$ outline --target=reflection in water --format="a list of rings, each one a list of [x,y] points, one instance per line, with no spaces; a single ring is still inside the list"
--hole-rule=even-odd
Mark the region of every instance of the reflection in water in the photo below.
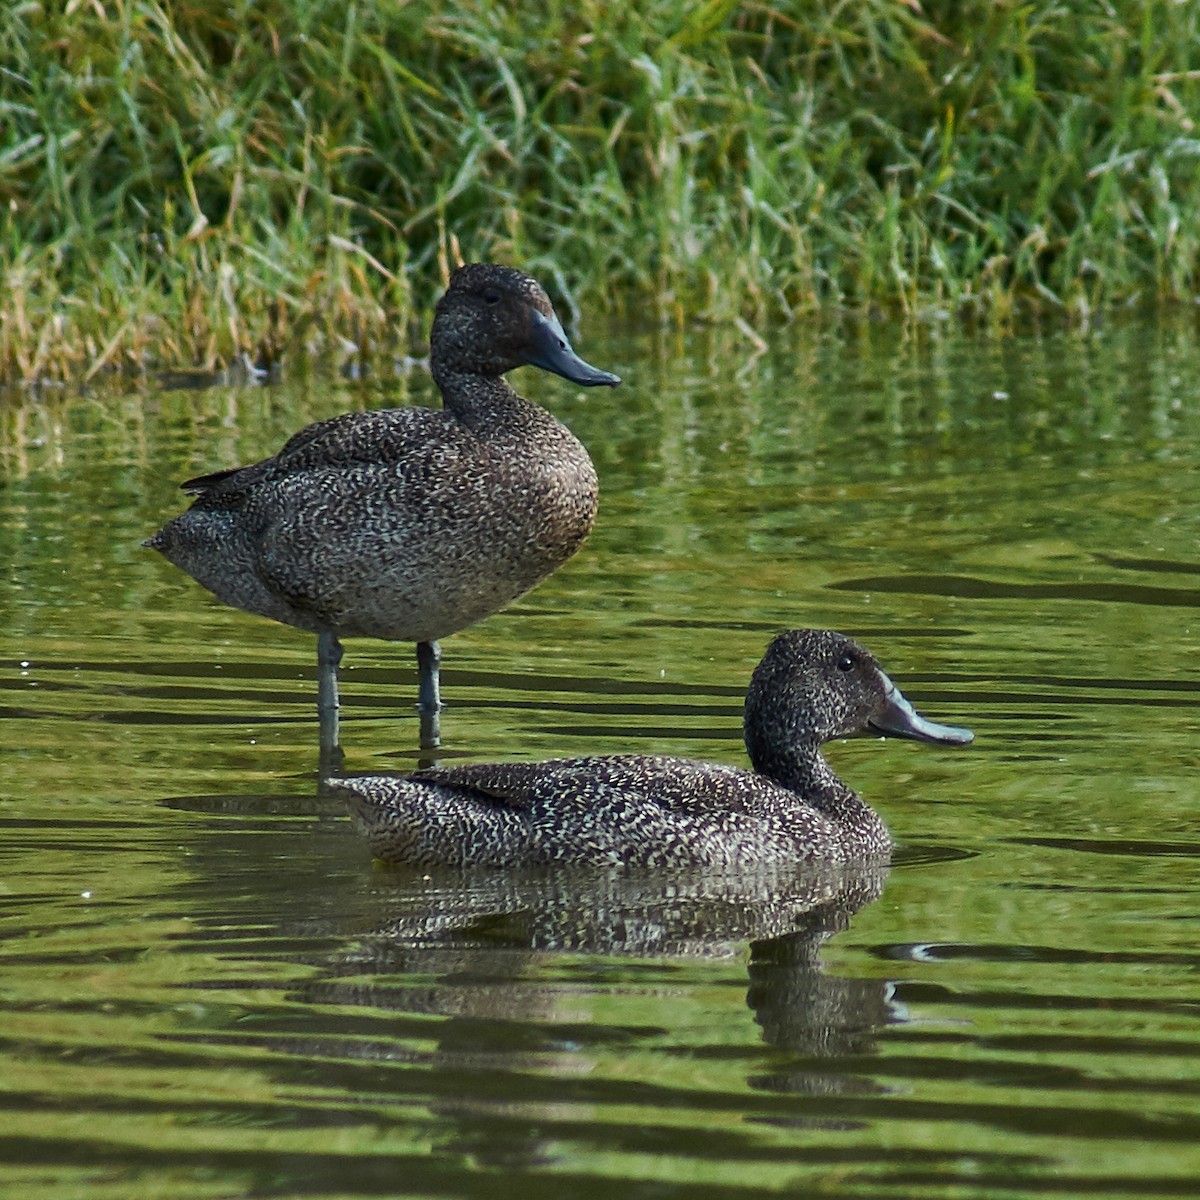
[[[427,1068],[451,1071],[481,1065],[516,1033],[526,1046],[507,1044],[504,1070],[588,1076],[593,1065],[587,1047],[647,1033],[606,1028],[570,1013],[579,997],[539,980],[538,966],[569,954],[640,960],[680,958],[730,959],[750,942],[748,1003],[767,1043],[812,1060],[871,1053],[877,1029],[895,1019],[884,979],[844,979],[821,969],[820,947],[881,893],[888,869],[877,865],[843,869],[812,867],[756,873],[673,872],[667,877],[632,871],[560,871],[547,874],[481,873],[443,879],[400,875],[386,897],[387,920],[298,989],[296,998],[309,1005],[342,1005],[442,1017]],[[484,1136],[478,1127],[480,1098],[474,1093],[440,1101],[437,1112],[462,1123],[455,1144],[498,1165],[549,1161],[550,1145],[533,1131],[518,1141]],[[776,1092],[832,1095],[874,1089],[859,1076],[804,1065],[780,1074],[748,1079],[751,1087]],[[358,1041],[325,1052],[394,1061],[395,1044]],[[519,1111],[537,1113],[537,1097],[526,1093]],[[802,1118],[790,1122],[842,1128],[838,1123]],[[507,1023],[508,1034],[499,1034],[496,1023]]]
[[[406,882],[388,901],[392,916],[387,925],[365,939],[364,947],[377,947],[381,955],[477,949],[486,955],[499,948],[528,950],[533,953],[576,953],[647,957],[664,956],[729,957],[738,953],[741,943],[800,937],[811,947],[810,966],[821,943],[848,923],[849,917],[880,894],[887,871],[882,865],[835,868],[806,864],[764,871],[723,872],[707,869],[650,872],[610,870],[565,870],[549,872],[472,872],[457,876],[431,876],[389,872]]]

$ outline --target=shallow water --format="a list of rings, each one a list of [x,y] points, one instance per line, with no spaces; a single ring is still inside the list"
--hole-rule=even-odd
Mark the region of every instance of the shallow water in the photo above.
[[[138,541],[181,507],[178,479],[267,454],[304,422],[351,408],[431,399],[420,370],[357,384],[297,378],[276,386],[31,397],[0,402],[0,932],[0,1193],[34,1199],[252,1196],[659,1197],[857,1196],[1191,1196],[1200,1192],[1200,843],[1196,833],[1197,651],[1200,640],[1200,342],[1193,322],[992,340],[936,329],[783,330],[761,357],[728,333],[581,339],[588,358],[627,377],[619,391],[582,393],[526,370],[515,379],[571,424],[592,450],[604,488],[599,528],[578,558],[518,605],[445,643],[445,761],[644,749],[740,762],[739,696],[764,644],[781,626],[828,625],[862,637],[927,716],[975,728],[977,744],[960,752],[863,738],[830,749],[837,769],[883,811],[903,847],[890,873],[737,878],[485,874],[464,879],[377,872],[334,803],[317,798],[312,641],[304,635],[220,607]],[[404,769],[418,763],[411,650],[354,640],[345,658],[343,735],[349,771]]]

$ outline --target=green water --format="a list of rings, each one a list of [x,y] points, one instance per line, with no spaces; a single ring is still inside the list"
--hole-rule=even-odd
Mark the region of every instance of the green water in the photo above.
[[[782,1194],[868,1197],[1191,1196],[1200,1192],[1200,842],[1196,832],[1200,550],[1200,338],[1192,322],[994,340],[934,328],[907,332],[885,325],[779,332],[765,355],[725,331],[676,337],[583,334],[582,351],[628,381],[599,395],[524,370],[513,381],[565,419],[592,450],[604,489],[597,533],[574,561],[515,607],[444,643],[444,760],[641,750],[740,762],[740,693],[768,638],[782,626],[826,625],[860,636],[926,715],[977,731],[966,751],[863,739],[830,748],[837,770],[884,813],[902,848],[889,875],[779,878],[433,877],[375,871],[347,820],[315,791],[314,645],[309,637],[224,608],[138,542],[182,506],[177,480],[268,454],[306,421],[353,408],[432,399],[421,370],[360,383],[290,378],[278,386],[7,397],[0,415],[0,1194],[36,1200],[286,1196],[745,1198]],[[344,740],[349,771],[405,769],[418,763],[411,649],[351,640],[344,663]]]

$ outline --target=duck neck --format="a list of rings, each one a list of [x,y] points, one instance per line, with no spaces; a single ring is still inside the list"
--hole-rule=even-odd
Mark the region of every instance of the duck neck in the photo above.
[[[459,371],[436,363],[432,368],[433,378],[441,393],[444,407],[471,429],[505,423],[515,413],[533,407],[517,394],[502,377],[481,375],[471,372]]]
[[[768,749],[760,747],[752,751],[751,760],[755,770],[796,794],[846,831],[848,838],[865,849],[888,848],[892,842],[881,817],[840,779],[816,747],[788,745],[784,747]]]

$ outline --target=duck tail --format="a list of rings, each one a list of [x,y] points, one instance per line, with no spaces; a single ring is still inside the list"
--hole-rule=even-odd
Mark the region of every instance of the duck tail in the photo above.
[[[527,835],[519,815],[482,802],[469,790],[395,776],[364,776],[324,780],[324,787],[340,794],[357,826],[365,834],[373,855],[384,862],[427,867],[502,866],[517,862],[527,853]]]

